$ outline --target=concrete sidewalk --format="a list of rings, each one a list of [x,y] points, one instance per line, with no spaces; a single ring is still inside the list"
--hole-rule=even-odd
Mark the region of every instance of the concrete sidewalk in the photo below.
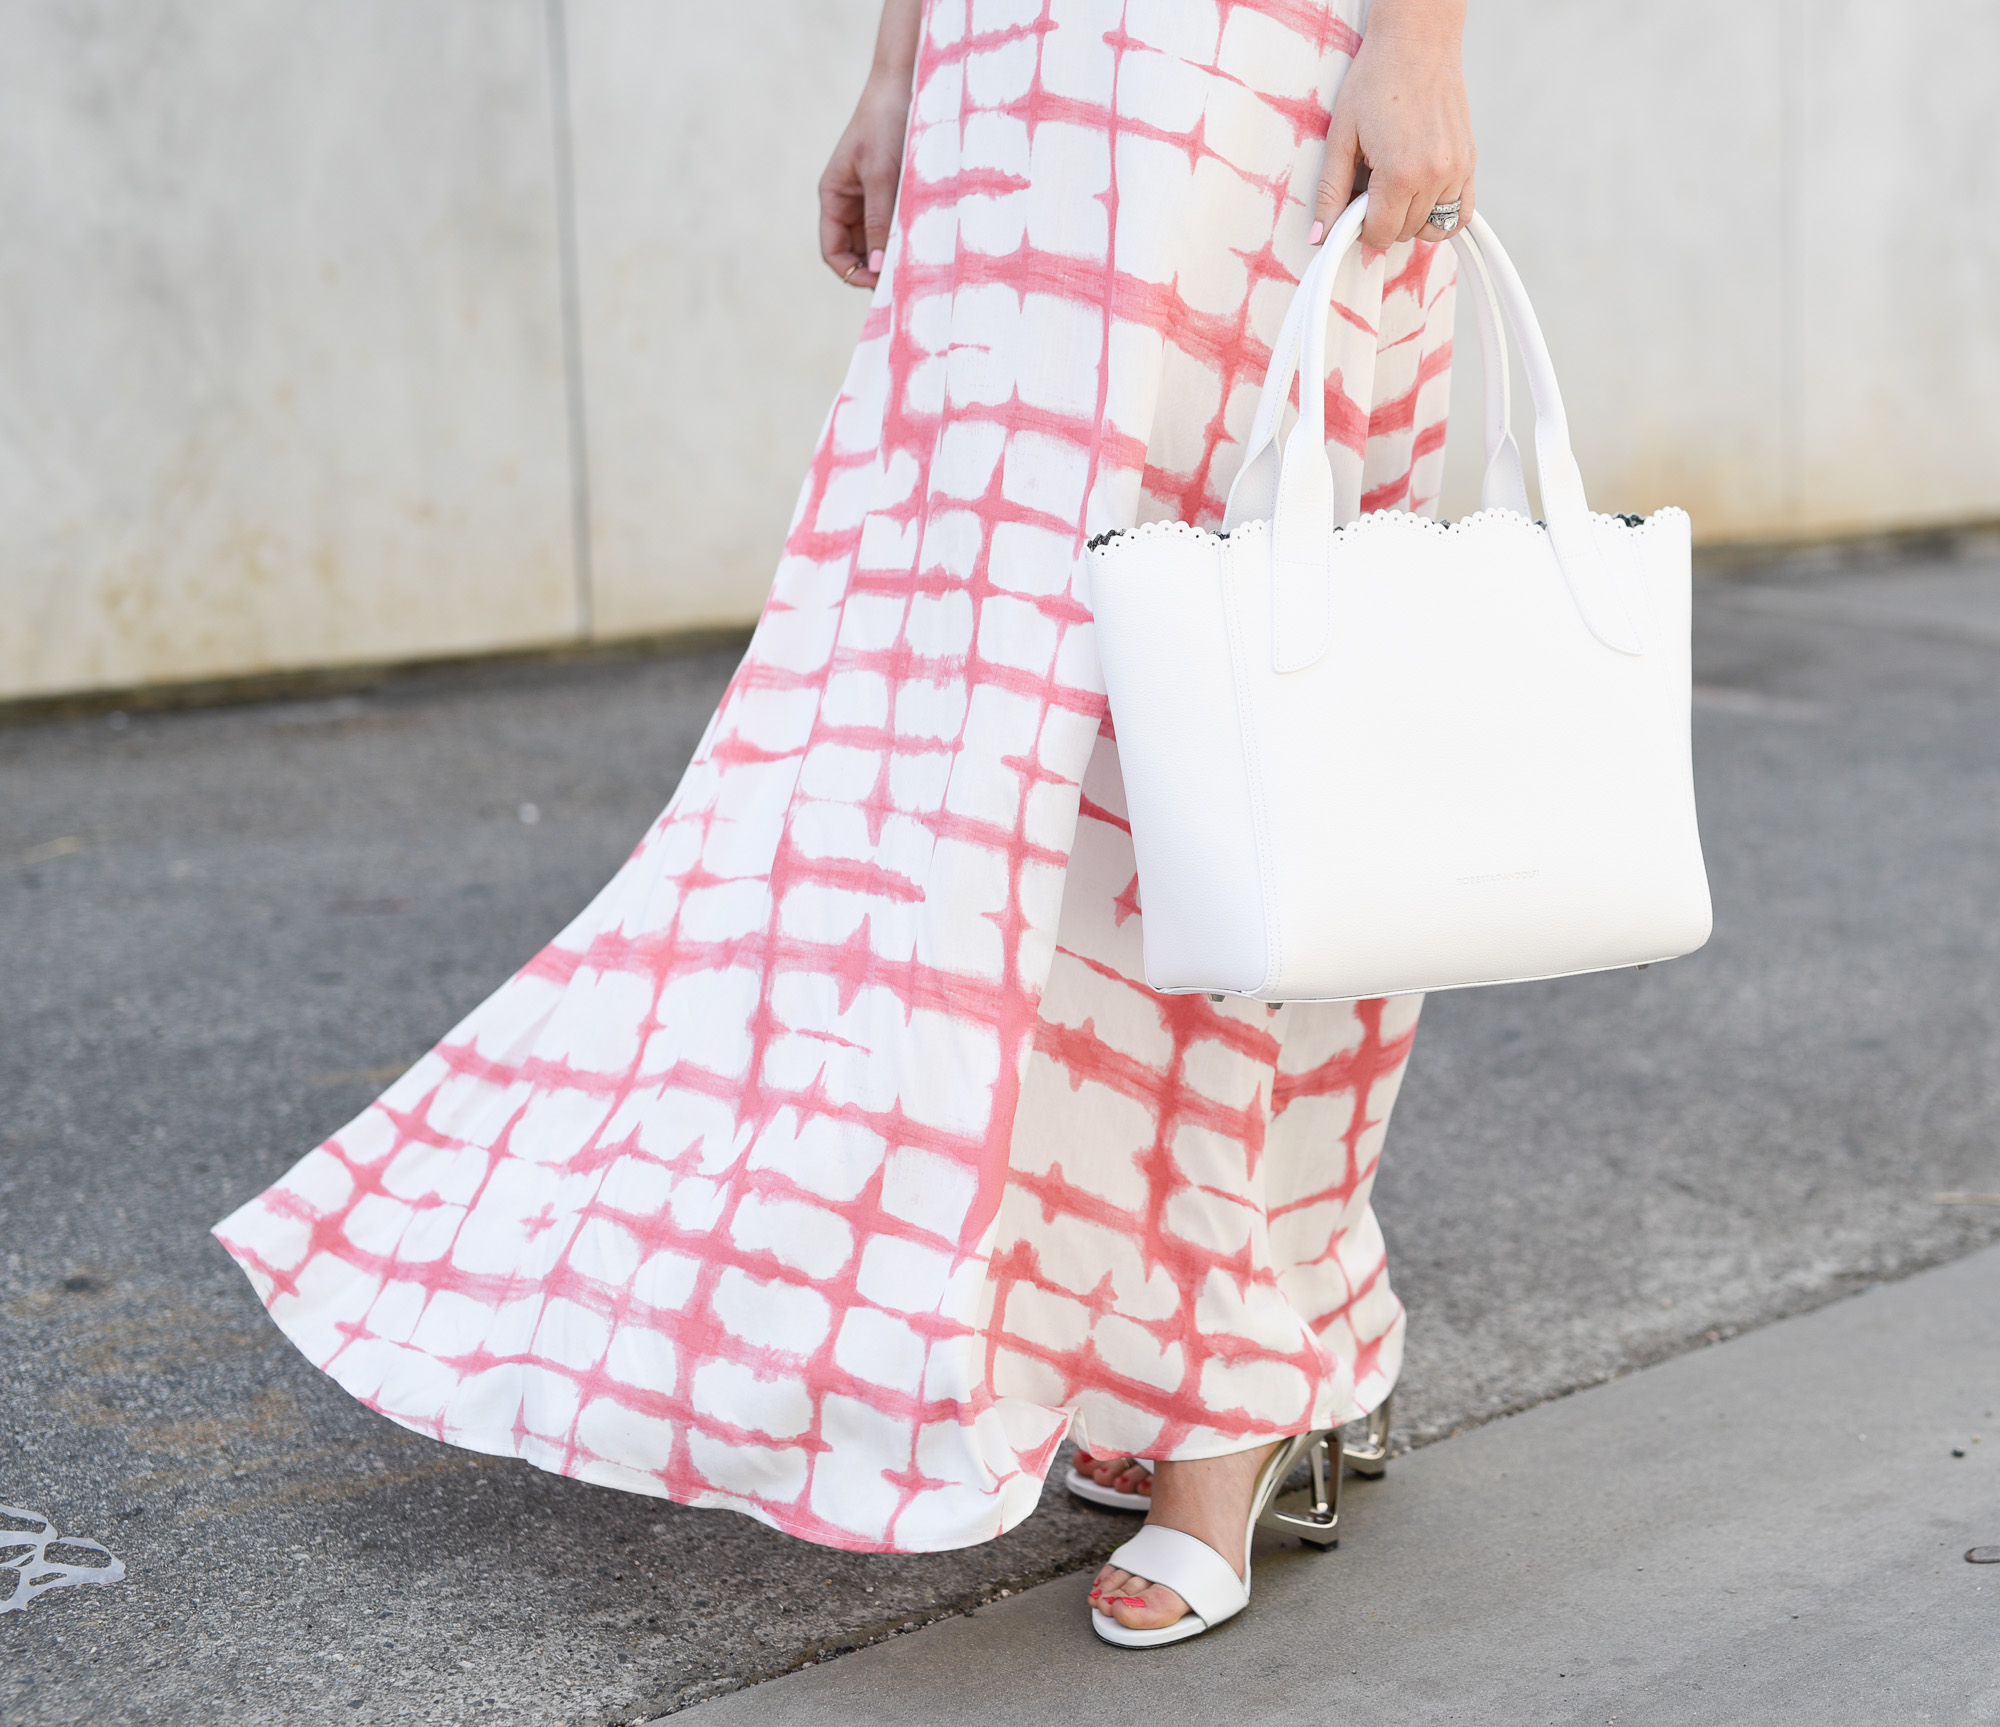
[[[1996,1249],[1544,1406],[1397,1460],[1380,1483],[1349,1481],[1343,1546],[1325,1554],[1282,1542],[1259,1545],[1252,1607],[1238,1620],[1185,1646],[1135,1654],[1107,1649],[1087,1629],[1082,1577],[1065,1578],[935,1627],[697,1709],[699,1727],[1037,1726],[1042,1723],[1199,1727],[1281,1722],[1718,1724],[1795,1722],[1820,1727],[2000,1722],[2000,1568],[1966,1563],[1965,1550],[2000,1539],[2000,1251]]]

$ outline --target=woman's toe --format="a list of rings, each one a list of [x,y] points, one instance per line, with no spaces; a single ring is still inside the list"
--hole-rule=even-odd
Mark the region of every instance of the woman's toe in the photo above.
[[[1148,1630],[1172,1625],[1189,1611],[1186,1602],[1172,1589],[1107,1563],[1094,1578],[1089,1598],[1089,1605],[1129,1629]]]
[[[1133,1580],[1120,1568],[1108,1564],[1100,1570],[1092,1585],[1089,1598],[1091,1606],[1102,1609],[1107,1598],[1121,1594]]]
[[[1170,1626],[1186,1615],[1189,1610],[1185,1601],[1172,1588],[1128,1575],[1116,1591],[1108,1590],[1100,1598],[1098,1606],[1127,1629],[1148,1630]]]
[[[1127,1457],[1092,1459],[1088,1467],[1080,1466],[1083,1473],[1099,1485],[1117,1491],[1129,1493],[1151,1493],[1151,1472],[1135,1459]]]

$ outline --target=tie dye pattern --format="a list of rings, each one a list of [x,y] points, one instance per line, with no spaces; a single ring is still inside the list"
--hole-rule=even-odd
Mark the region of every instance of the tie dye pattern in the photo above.
[[[436,1438],[630,1491],[740,1510],[806,1539],[855,1550],[935,1550],[986,1540],[1026,1516],[1071,1421],[1097,1448],[1190,1458],[1362,1414],[1395,1383],[1403,1330],[1367,1193],[1416,1019],[1416,1001],[1288,1007],[1153,996],[1139,980],[1140,903],[1081,570],[1088,535],[1149,518],[1216,522],[1304,246],[1331,95],[1356,45],[1360,0],[934,0],[925,17],[903,182],[886,272],[809,473],[763,618],[678,791],[624,868],[567,928],[368,1110],[216,1230],[303,1353],[374,1410]],[[1403,246],[1344,267],[1327,386],[1329,449],[1369,508],[1433,508],[1441,472],[1453,290],[1449,249]]]

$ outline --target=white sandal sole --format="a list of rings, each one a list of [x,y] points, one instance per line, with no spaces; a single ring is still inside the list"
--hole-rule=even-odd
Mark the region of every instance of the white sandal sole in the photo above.
[[[1148,1630],[1130,1629],[1093,1608],[1092,1613],[1093,1628],[1101,1640],[1116,1647],[1135,1649],[1153,1648],[1185,1640],[1200,1635],[1212,1627],[1192,1610],[1169,1626]]]

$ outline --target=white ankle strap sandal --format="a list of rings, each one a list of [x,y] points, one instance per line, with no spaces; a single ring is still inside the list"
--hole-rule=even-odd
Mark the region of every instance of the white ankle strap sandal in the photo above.
[[[1227,1558],[1194,1535],[1150,1523],[1110,1555],[1110,1564],[1178,1592],[1190,1610],[1171,1625],[1154,1629],[1129,1629],[1102,1611],[1092,1610],[1093,1629],[1103,1641],[1129,1649],[1155,1647],[1195,1637],[1241,1612],[1250,1600],[1250,1548],[1259,1525],[1324,1547],[1337,1544],[1338,1497],[1341,1468],[1341,1438],[1338,1430],[1298,1435],[1278,1445],[1260,1471],[1245,1528],[1241,1579]],[[1278,1512],[1272,1504],[1285,1480],[1303,1459],[1312,1469],[1311,1503],[1304,1514]]]

